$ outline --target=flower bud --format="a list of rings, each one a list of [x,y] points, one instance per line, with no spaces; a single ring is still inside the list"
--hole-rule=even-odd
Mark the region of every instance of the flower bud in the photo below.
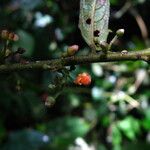
[[[9,32],[6,30],[2,30],[1,33],[1,38],[4,39],[8,39],[9,35]]]
[[[91,84],[91,76],[87,73],[83,72],[85,73],[78,74],[78,75],[75,80],[74,83],[78,85],[82,85],[86,86]]]
[[[67,48],[67,52],[68,56],[72,56],[79,50],[79,46],[77,45],[72,45],[73,46],[70,46]]]
[[[19,40],[19,36],[18,35],[13,33],[14,32],[10,32],[8,38],[8,40],[13,41],[18,41]]]
[[[119,37],[122,37],[124,34],[125,30],[123,29],[119,29],[116,31],[116,35]]]
[[[123,50],[122,49],[121,54],[124,55],[128,54],[128,51],[127,50]]]

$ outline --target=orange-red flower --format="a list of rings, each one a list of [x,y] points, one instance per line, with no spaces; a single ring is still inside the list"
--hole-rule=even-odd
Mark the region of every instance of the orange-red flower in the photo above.
[[[78,74],[78,75],[74,81],[74,83],[78,85],[82,85],[86,86],[91,84],[91,76],[87,73],[83,72],[85,73]]]

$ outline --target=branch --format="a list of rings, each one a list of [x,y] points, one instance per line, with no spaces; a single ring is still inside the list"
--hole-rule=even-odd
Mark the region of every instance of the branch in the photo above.
[[[143,38],[146,43],[146,45],[150,45],[148,43],[149,40],[148,39],[149,34],[148,36],[148,30],[144,21],[142,17],[134,7],[131,7],[129,10],[131,14],[135,19],[138,25],[141,32]]]
[[[81,56],[75,56],[63,58],[54,59],[45,61],[41,61],[31,62],[27,64],[15,63],[17,64],[6,64],[0,65],[0,73],[12,72],[13,71],[39,70],[43,70],[56,71],[65,67],[66,66],[76,65],[92,63],[101,62],[108,62],[127,61],[131,61],[142,60],[148,62],[150,61],[150,48],[148,48],[148,49],[136,51],[134,51],[126,53],[114,52],[110,52],[106,54],[102,53],[85,55]]]

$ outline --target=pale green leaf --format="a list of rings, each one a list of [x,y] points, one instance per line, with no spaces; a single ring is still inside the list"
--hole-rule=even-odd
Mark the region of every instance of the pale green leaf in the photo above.
[[[110,4],[109,0],[81,0],[80,3],[80,12],[79,23],[79,27],[81,31],[81,33],[83,37],[89,46],[96,49],[99,49],[99,46],[98,46],[100,42],[106,41],[108,34],[108,27],[109,17],[110,9],[109,11]]]

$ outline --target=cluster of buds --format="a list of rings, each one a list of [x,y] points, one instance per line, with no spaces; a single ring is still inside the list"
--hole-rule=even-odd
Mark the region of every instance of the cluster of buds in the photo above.
[[[7,30],[2,30],[1,33],[1,38],[9,41],[18,41],[19,40],[19,36],[16,34],[12,32],[10,32]]]
[[[3,39],[4,45],[3,49],[0,52],[0,57],[1,55],[0,62],[0,63],[13,62],[28,63],[27,61],[21,58],[21,56],[25,51],[26,50],[20,47],[15,51],[12,51],[12,46],[11,48],[10,42],[15,42],[19,40],[19,36],[13,32],[11,32],[7,30],[2,30],[0,33],[0,37]]]
[[[79,46],[77,45],[73,45],[68,47],[66,52],[64,54],[63,52],[63,57],[72,56],[73,56],[78,52],[79,48]]]
[[[125,32],[125,30],[123,29],[118,29],[116,32],[116,34],[112,40],[111,39],[110,43],[108,47],[108,50],[111,50],[112,46],[118,39],[119,38],[123,36]]]
[[[87,86],[91,84],[91,76],[87,73],[83,72],[85,73],[78,74],[78,75],[74,81],[75,84],[80,85]]]

